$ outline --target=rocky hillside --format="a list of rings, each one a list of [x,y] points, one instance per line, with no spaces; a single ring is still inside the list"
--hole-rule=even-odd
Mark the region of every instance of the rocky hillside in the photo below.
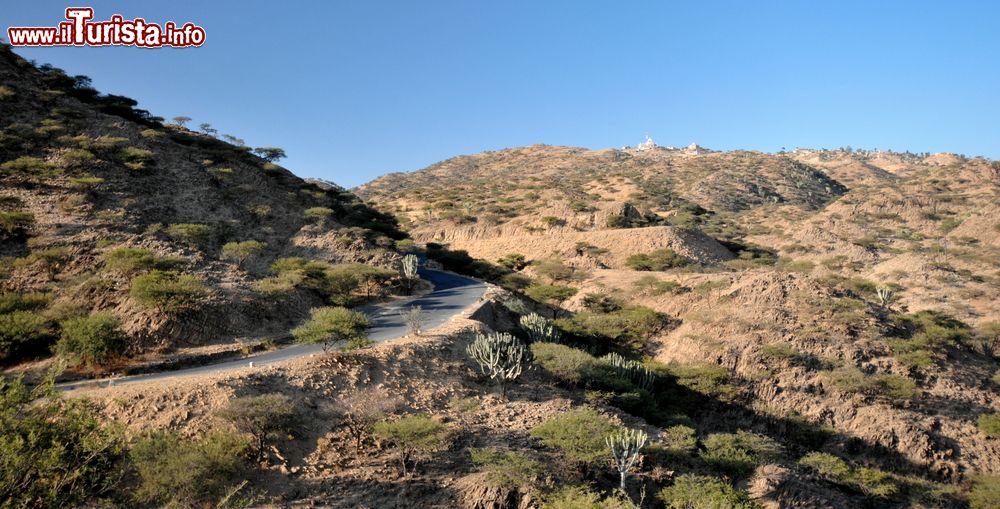
[[[838,495],[827,491],[832,474],[787,465],[763,467],[743,485],[759,503],[773,507],[933,507],[955,503],[990,508],[965,492],[975,479],[1000,470],[997,394],[1000,364],[1000,162],[951,154],[918,154],[849,150],[800,150],[778,154],[644,147],[604,150],[535,146],[454,158],[410,174],[390,174],[358,189],[358,193],[397,215],[417,239],[442,244],[443,262],[491,278],[524,297],[547,303],[567,344],[592,353],[625,340],[632,355],[705,375],[715,369],[733,391],[702,391],[703,395],[741,405],[746,430],[765,425],[802,465],[815,463],[818,453],[893,475],[946,483],[957,495],[950,503],[922,495],[907,499],[883,496],[840,477]],[[732,428],[732,413],[702,412],[695,420],[701,437]],[[787,424],[798,421],[830,435],[816,444]],[[667,319],[656,330],[643,328],[654,311]],[[447,249],[464,251],[483,260],[472,264]]]
[[[233,344],[236,337],[259,337],[285,333],[324,297],[287,278],[286,285],[266,285],[275,259],[298,258],[319,262],[321,270],[350,262],[395,268],[399,260],[393,242],[404,237],[393,219],[371,209],[354,196],[334,186],[305,182],[274,162],[280,152],[250,150],[151,116],[128,98],[103,95],[89,87],[86,77],[71,77],[49,66],[36,67],[0,46],[0,284],[4,330],[0,338],[0,364],[46,357],[65,320],[109,311],[127,337],[124,353],[134,361],[184,347]]]

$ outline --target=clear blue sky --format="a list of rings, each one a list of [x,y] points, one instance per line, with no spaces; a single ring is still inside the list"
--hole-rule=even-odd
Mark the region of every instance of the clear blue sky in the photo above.
[[[328,1],[275,2],[186,0],[151,3],[128,1],[59,2],[34,0],[7,2],[0,13],[1,26],[54,26],[67,5],[93,6],[100,21],[116,13],[157,22],[196,22],[207,29],[207,44],[197,49],[77,48],[17,49],[21,55],[91,77],[99,90],[133,97],[157,116],[186,115],[257,145],[281,146],[290,154],[284,164],[299,175],[326,178],[351,187],[386,172],[413,170],[454,155],[539,143],[603,148],[638,143],[647,132],[661,145],[700,144],[711,148],[777,150],[783,147],[858,147],[921,151],[949,151],[1000,158],[1000,2],[848,1],[612,2],[472,1]]]

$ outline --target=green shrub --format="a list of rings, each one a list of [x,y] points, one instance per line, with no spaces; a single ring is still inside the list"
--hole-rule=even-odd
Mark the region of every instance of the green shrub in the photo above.
[[[10,313],[16,311],[29,311],[44,308],[51,300],[51,296],[41,293],[0,293],[0,314]]]
[[[31,311],[14,311],[6,314],[0,314],[0,361],[5,361],[14,358],[16,353],[24,349],[38,349],[38,347],[47,345],[53,337],[46,319]]]
[[[980,415],[977,421],[977,427],[983,434],[990,438],[1000,438],[1000,414],[996,413],[991,414],[984,414]]]
[[[109,312],[102,312],[90,316],[70,318],[60,322],[61,336],[55,347],[55,352],[60,355],[77,359],[90,366],[102,366],[124,353],[127,345],[127,336],[120,330],[120,322]]]
[[[897,320],[898,338],[887,341],[894,355],[901,363],[913,369],[929,367],[933,362],[933,353],[955,347],[968,341],[973,337],[971,327],[964,323],[946,314],[935,311],[923,311],[915,313],[898,316]]]
[[[688,426],[680,425],[675,425],[664,430],[660,435],[658,445],[666,452],[670,455],[677,456],[689,456],[695,453],[697,449],[697,439],[696,430]]]
[[[722,480],[714,477],[690,474],[683,474],[676,478],[673,485],[661,490],[658,495],[668,509],[759,509],[759,505],[752,501],[746,493],[737,490]]]
[[[510,253],[497,260],[497,263],[512,270],[521,270],[528,265],[527,261],[524,255],[516,253]]]
[[[530,345],[535,361],[551,374],[563,381],[578,385],[583,385],[592,370],[599,362],[596,358],[584,351],[561,344],[553,343],[535,342]]]
[[[412,463],[415,470],[422,456],[442,446],[447,438],[447,428],[442,424],[423,414],[416,414],[403,417],[395,421],[385,421],[377,423],[373,426],[372,432],[379,440],[390,443],[400,451],[400,462],[402,473],[406,475],[408,464]]]
[[[286,292],[296,288],[305,289],[316,292],[333,305],[347,305],[351,303],[353,293],[364,287],[366,295],[398,275],[395,271],[359,264],[331,265],[325,262],[300,258],[281,258],[272,263],[271,270],[278,276],[258,282],[258,289],[266,293]]]
[[[789,272],[806,273],[812,272],[815,266],[814,262],[807,260],[793,260],[781,257],[775,265],[776,269]]]
[[[0,497],[3,507],[110,507],[111,503],[100,503],[101,499],[111,496],[124,474],[125,439],[121,427],[107,423],[90,402],[82,398],[63,399],[49,381],[29,391],[19,380],[9,381],[0,377],[0,450]]]
[[[558,303],[562,302],[576,294],[578,290],[572,287],[560,285],[550,285],[535,283],[530,286],[525,290],[525,294],[537,301],[542,302],[554,302]]]
[[[268,245],[264,242],[253,240],[238,242],[230,242],[223,245],[222,250],[222,256],[227,259],[236,262],[238,267],[242,267],[243,263],[252,258],[258,256]]]
[[[124,147],[119,154],[123,160],[134,163],[144,163],[152,161],[154,154],[152,151],[135,147]]]
[[[761,355],[768,359],[775,360],[794,361],[802,354],[789,343],[772,343],[763,346],[761,349]]]
[[[154,308],[169,313],[177,313],[191,309],[207,294],[206,289],[201,279],[193,275],[184,274],[168,271],[154,270],[146,274],[135,277],[131,282],[130,294],[133,299],[141,305],[148,308]]]
[[[1000,475],[996,474],[984,474],[975,478],[973,486],[969,496],[970,509],[994,509],[1000,506]]]
[[[13,266],[18,267],[25,267],[40,264],[46,271],[51,279],[54,279],[62,265],[68,258],[68,252],[65,248],[59,247],[52,247],[36,251],[32,251],[28,256],[14,260]]]
[[[251,435],[254,442],[257,462],[263,457],[264,449],[268,441],[284,438],[291,434],[298,419],[298,414],[294,405],[289,397],[278,393],[255,396],[242,397],[231,400],[226,407],[221,410],[218,415],[233,424],[238,431]]]
[[[639,293],[652,296],[656,296],[668,293],[673,294],[678,294],[684,292],[684,287],[675,281],[663,281],[652,275],[644,275],[633,283],[633,288]]]
[[[137,501],[164,507],[212,507],[242,476],[246,462],[245,455],[250,446],[245,438],[229,431],[217,430],[197,440],[186,439],[174,432],[152,432],[138,439],[131,449],[129,455],[136,473],[138,484],[133,494]]]
[[[29,212],[15,211],[8,212],[0,211],[0,230],[4,231],[9,236],[26,232],[35,222],[34,214]]]
[[[773,460],[781,454],[781,446],[769,437],[740,430],[736,433],[722,433],[709,435],[704,441],[705,450],[700,455],[709,465],[735,477],[745,477],[752,473],[757,466]]]
[[[610,340],[636,347],[642,347],[643,342],[666,328],[669,324],[669,317],[648,307],[636,305],[628,305],[617,311],[606,313],[585,311],[574,314],[571,318],[556,320],[557,326],[564,331],[582,338]]]
[[[701,395],[717,399],[728,400],[734,397],[739,389],[729,384],[730,378],[730,373],[725,367],[714,364],[683,364],[671,363],[665,370],[674,377],[679,385]]]
[[[915,382],[903,376],[891,374],[875,375],[871,376],[866,375],[857,368],[853,367],[838,368],[828,373],[827,378],[839,392],[847,394],[863,394],[873,396],[879,396],[887,398],[894,402],[913,398],[916,394],[916,387]]]
[[[471,448],[469,452],[473,463],[479,471],[484,473],[488,482],[495,487],[514,488],[533,484],[537,478],[545,472],[543,465],[521,453],[513,451],[503,451],[495,449],[479,448]]]
[[[916,350],[914,351],[908,352],[896,355],[895,358],[903,365],[911,369],[922,369],[932,366],[934,361],[931,352],[924,350]]]
[[[21,156],[14,160],[3,162],[0,166],[0,173],[5,173],[14,175],[35,176],[51,176],[56,171],[54,166],[40,159],[29,156]]]
[[[687,266],[694,262],[688,258],[670,249],[660,249],[650,253],[642,254],[636,254],[628,257],[625,262],[626,266],[638,271],[663,271],[675,268],[679,268]]]
[[[608,455],[605,437],[618,429],[609,419],[590,407],[584,407],[558,415],[531,429],[531,436],[540,439],[545,446],[559,450],[570,460],[584,464],[593,463]]]
[[[324,307],[311,309],[310,320],[291,331],[297,342],[306,343],[333,343],[341,341],[346,342],[347,346],[363,346],[368,337],[368,330],[371,326],[371,322],[365,314],[342,307]]]
[[[172,224],[166,228],[167,235],[176,240],[196,247],[205,243],[209,238],[211,231],[209,225],[201,224],[179,223],[181,224]]]
[[[540,509],[639,509],[639,507],[629,500],[612,495],[604,498],[587,486],[565,486],[553,492],[544,496]]]
[[[130,272],[152,269],[169,270],[184,264],[186,260],[181,257],[158,257],[147,249],[128,247],[119,247],[104,253],[105,267],[109,269]]]
[[[74,168],[80,168],[94,161],[95,158],[94,154],[87,150],[83,149],[75,149],[67,152],[62,155],[62,158],[67,167]]]
[[[331,209],[326,207],[314,207],[304,210],[304,216],[308,218],[324,218],[332,216],[335,212]]]
[[[568,281],[574,279],[576,275],[574,268],[566,265],[562,262],[558,260],[542,260],[537,261],[532,264],[536,273],[553,281]]]
[[[869,468],[852,466],[838,457],[826,453],[812,452],[800,459],[799,463],[815,470],[824,478],[829,481],[868,495],[883,498],[891,498],[898,494],[900,487],[891,474]]]

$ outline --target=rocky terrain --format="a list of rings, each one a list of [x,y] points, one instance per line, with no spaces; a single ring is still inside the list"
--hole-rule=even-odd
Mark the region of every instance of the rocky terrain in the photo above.
[[[570,334],[588,330],[580,322],[624,306],[643,306],[675,320],[638,346],[651,358],[669,365],[716,365],[740,382],[737,399],[753,412],[755,420],[799,418],[838,435],[820,450],[888,471],[965,486],[979,475],[1000,470],[1000,447],[985,420],[996,413],[998,333],[1000,329],[1000,217],[996,205],[1000,192],[1000,162],[949,154],[910,154],[854,150],[800,150],[778,154],[647,147],[601,150],[535,146],[454,158],[410,174],[389,174],[359,188],[357,193],[400,218],[417,240],[436,243],[518,271],[496,279],[504,286],[556,304]],[[765,468],[749,486],[801,486],[800,473]],[[824,504],[802,492],[776,506],[853,506],[823,494]],[[700,432],[728,424],[702,417]],[[668,251],[667,263],[656,266],[656,252]],[[553,299],[544,288],[568,287]]]
[[[284,333],[324,301],[313,292],[289,287],[288,291],[261,291],[260,282],[273,275],[270,266],[275,260],[295,257],[332,264],[363,263],[397,270],[399,257],[394,242],[404,237],[391,217],[383,216],[340,188],[303,181],[274,162],[274,155],[255,156],[250,148],[155,119],[128,98],[101,95],[90,87],[85,77],[71,77],[54,68],[34,66],[0,46],[0,215],[3,225],[0,252],[0,289],[13,306],[33,308],[43,322],[30,340],[2,340],[0,360],[3,364],[46,357],[53,338],[59,335],[56,323],[69,316],[100,311],[112,312],[128,339],[126,354],[135,362],[206,345],[237,345],[235,338],[264,338]],[[138,293],[135,280],[151,274],[162,276],[146,293]],[[25,296],[33,296],[39,305],[24,305]]]
[[[0,47],[0,360],[0,499],[5,507],[463,507],[468,509],[890,507],[996,507],[1000,502],[1000,417],[996,403],[1000,346],[1000,163],[957,155],[804,149],[774,154],[642,146],[600,150],[539,145],[453,158],[416,172],[389,174],[350,192],[326,181],[300,179],[279,165],[281,149],[245,147],[238,138],[154,117],[128,98],[100,95],[84,79],[30,63]],[[422,331],[416,315],[409,336],[376,346],[366,344],[361,319],[344,308],[414,290],[400,275],[402,253],[422,250],[430,265],[494,282],[486,297],[434,331]],[[48,380],[131,369],[194,354],[249,354],[293,335],[348,346],[269,367],[60,392]],[[509,360],[508,370],[492,371],[485,350]],[[625,468],[621,450],[636,442]],[[318,317],[337,319],[325,330]]]

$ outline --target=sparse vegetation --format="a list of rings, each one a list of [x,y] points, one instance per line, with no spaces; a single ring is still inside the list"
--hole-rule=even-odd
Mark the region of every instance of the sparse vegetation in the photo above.
[[[1000,438],[1000,413],[994,413],[992,414],[986,414],[980,415],[977,421],[977,427],[983,434],[990,438]]]
[[[230,242],[223,245],[222,250],[223,257],[235,262],[238,267],[242,267],[245,262],[260,255],[268,245],[264,242],[253,240],[238,242]]]
[[[241,397],[230,401],[228,405],[219,412],[219,416],[232,423],[238,431],[249,434],[253,439],[255,455],[258,462],[262,459],[265,451],[265,446],[269,441],[288,437],[292,433],[294,425],[298,417],[296,409],[290,398],[285,395],[276,393],[256,396]]]
[[[331,344],[341,342],[349,349],[362,347],[368,344],[368,330],[371,326],[370,320],[362,313],[342,307],[324,307],[313,309],[310,314],[310,320],[291,331],[297,341],[305,343],[318,343]]]
[[[198,247],[205,244],[209,239],[211,231],[209,226],[204,224],[198,224],[183,223],[179,224],[172,224],[166,228],[166,234],[174,239],[188,244],[193,247]]]
[[[135,301],[145,307],[158,309],[164,312],[174,314],[179,313],[193,309],[199,301],[205,297],[207,292],[201,279],[196,276],[169,271],[154,270],[146,274],[140,275],[131,280],[130,295]]]
[[[781,446],[773,440],[765,436],[744,431],[738,431],[734,433],[721,433],[709,435],[704,441],[705,450],[700,454],[705,462],[713,467],[731,476],[740,478],[749,476],[757,466],[774,459],[782,452]]]
[[[617,431],[618,427],[611,423],[609,419],[590,407],[584,407],[572,411],[560,414],[531,429],[531,436],[539,439],[547,447],[559,450],[569,459],[580,464],[590,464],[607,457],[608,453],[605,437]]]
[[[245,454],[251,446],[246,439],[235,433],[222,430],[216,430],[197,439],[186,439],[173,432],[153,431],[139,438],[130,449],[129,456],[138,477],[138,484],[133,495],[136,501],[171,507],[191,507],[213,505],[225,495],[231,486],[235,485],[246,467]]]
[[[693,263],[689,258],[685,257],[670,249],[661,249],[645,254],[636,254],[628,257],[625,264],[634,270],[641,271],[663,271],[671,269],[685,267]]]
[[[412,464],[412,468],[416,469],[423,456],[444,445],[447,438],[448,430],[444,425],[423,414],[417,414],[403,417],[394,421],[384,421],[374,424],[373,433],[379,440],[389,443],[399,450],[399,459],[401,471],[404,477],[407,473],[407,467]]]
[[[4,507],[63,507],[92,505],[112,498],[125,469],[124,461],[126,441],[121,427],[110,423],[104,423],[92,404],[81,398],[64,398],[53,387],[50,379],[31,390],[19,380],[0,379],[0,491]]]
[[[690,474],[683,474],[675,479],[674,484],[662,490],[658,495],[668,509],[717,509],[721,508],[734,509],[760,509],[759,505],[752,501],[746,493],[737,490],[722,480],[714,477]]]
[[[120,321],[109,312],[102,312],[88,316],[71,318],[60,322],[61,336],[55,347],[55,351],[60,355],[74,359],[93,367],[102,366],[124,354],[127,344],[127,336],[120,330]]]
[[[532,485],[545,471],[543,465],[520,452],[499,450],[490,448],[471,448],[469,452],[473,463],[478,470],[486,474],[487,481],[498,487],[513,488]]]

